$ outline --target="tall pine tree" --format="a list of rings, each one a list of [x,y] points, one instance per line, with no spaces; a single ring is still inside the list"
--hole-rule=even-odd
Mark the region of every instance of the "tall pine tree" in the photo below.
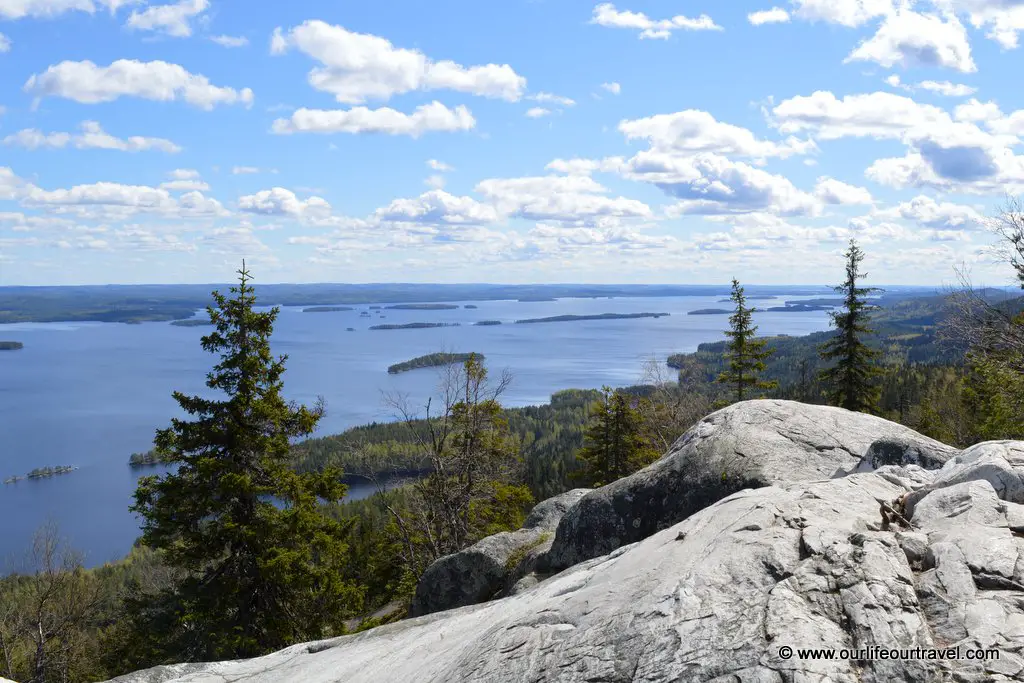
[[[167,629],[149,649],[155,659],[215,660],[256,656],[299,641],[321,638],[343,630],[342,623],[357,593],[342,577],[347,527],[321,514],[320,502],[337,502],[346,494],[339,469],[329,468],[319,472],[298,474],[289,467],[290,438],[310,434],[323,413],[322,403],[311,409],[286,402],[281,395],[286,356],[272,357],[269,341],[278,310],[255,312],[256,297],[243,261],[239,286],[231,288],[231,299],[213,291],[214,305],[206,309],[216,329],[202,339],[202,348],[221,357],[207,377],[210,396],[190,396],[175,391],[174,399],[193,420],[173,419],[170,428],[159,430],[154,443],[176,467],[168,474],[140,479],[132,509],[143,517],[143,543],[162,551],[167,564],[180,572],[175,588],[140,609]]]
[[[774,349],[767,347],[767,340],[754,338],[757,328],[752,322],[752,315],[757,309],[747,307],[744,289],[737,280],[733,278],[731,299],[737,308],[730,318],[730,329],[724,333],[730,338],[725,355],[728,369],[719,375],[716,381],[730,386],[735,392],[735,401],[742,401],[746,398],[751,398],[754,391],[773,389],[778,386],[777,382],[760,380],[759,373],[764,371],[766,366],[764,361],[774,353]]]
[[[881,391],[874,380],[881,370],[872,362],[880,353],[864,343],[862,337],[873,332],[868,326],[871,313],[879,307],[867,304],[866,296],[883,290],[876,288],[859,287],[857,282],[868,275],[860,271],[864,253],[852,238],[846,253],[846,281],[841,285],[834,287],[835,291],[844,295],[843,309],[829,313],[837,333],[821,346],[819,351],[823,360],[832,365],[821,371],[820,380],[825,386],[825,394],[829,403],[850,410],[862,412],[875,412]]]
[[[577,453],[577,459],[583,463],[583,468],[574,474],[575,478],[591,487],[603,486],[638,470],[657,459],[659,455],[645,436],[645,421],[638,403],[644,399],[604,387],[602,398],[594,404],[585,436],[584,447]]]

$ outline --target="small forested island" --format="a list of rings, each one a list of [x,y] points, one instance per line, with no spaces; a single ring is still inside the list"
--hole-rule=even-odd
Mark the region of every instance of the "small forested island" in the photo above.
[[[764,310],[768,312],[803,312],[824,311],[831,310],[834,306],[818,305],[808,305],[800,303],[796,303],[796,304],[779,307],[770,307]]]
[[[415,303],[411,304],[399,304],[384,307],[390,310],[454,310],[459,308],[459,306],[454,304],[438,303]]]
[[[733,312],[733,311],[725,309],[709,308],[707,309],[699,309],[688,312],[688,315],[712,315],[729,314]]]
[[[352,332],[356,331],[355,328],[349,327],[345,329],[347,330],[345,331]]]
[[[137,468],[165,464],[167,461],[167,455],[155,449],[152,449],[144,453],[132,453],[129,459],[129,465],[133,468]]]
[[[479,307],[476,305],[472,304],[468,304],[463,306],[463,308],[468,309],[476,309]]]
[[[68,465],[61,465],[59,466],[48,466],[31,470],[27,475],[27,478],[31,479],[46,478],[69,473],[77,469],[77,467]]]
[[[208,326],[213,325],[212,321],[208,319],[188,319],[184,320],[176,320],[169,323],[174,326],[185,327],[191,327]]]
[[[536,297],[532,297],[520,298],[516,301],[521,302],[553,302],[558,300],[557,298],[547,297],[543,297],[540,296]],[[597,298],[596,296],[593,298]]]
[[[482,320],[484,321],[479,321],[474,324],[480,326],[487,326],[500,325],[503,323],[498,320]]]
[[[302,309],[304,313],[316,313],[339,312],[350,311],[355,310],[351,307],[341,306],[316,306]]]
[[[778,298],[777,296],[773,295],[745,295],[745,300],[772,300]],[[717,303],[732,303],[732,301],[729,297],[724,299],[719,299]],[[786,302],[787,304],[790,302]]]
[[[7,350],[20,350],[24,346],[22,342],[12,341],[0,341],[0,351]]]
[[[378,305],[372,305],[368,307],[371,310],[378,310],[382,308],[382,306]]]
[[[638,318],[658,318],[671,315],[668,313],[630,313],[626,314],[616,313],[604,313],[606,314],[584,315],[564,315],[541,318],[525,319],[514,321],[518,324],[557,322],[592,320],[637,319]]]
[[[416,322],[418,323],[396,324],[387,324],[375,325],[368,328],[371,330],[385,330],[408,329],[417,329],[443,327],[450,327],[459,326],[459,323],[430,323]]]
[[[14,475],[4,479],[3,484],[10,484],[15,483],[24,479],[25,477]]]
[[[472,357],[482,362],[484,358],[483,354],[475,353],[434,353],[425,355],[400,363],[388,366],[388,374],[396,374],[414,369],[450,365],[456,363],[464,363]]]

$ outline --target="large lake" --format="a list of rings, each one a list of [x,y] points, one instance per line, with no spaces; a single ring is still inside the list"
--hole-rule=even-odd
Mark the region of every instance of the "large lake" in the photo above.
[[[124,557],[138,534],[138,520],[128,511],[137,478],[144,473],[127,467],[129,454],[150,449],[154,432],[179,413],[171,392],[206,393],[205,376],[215,360],[198,343],[209,327],[178,327],[164,322],[134,325],[101,323],[0,324],[0,339],[24,342],[24,350],[0,353],[0,480],[44,465],[74,465],[80,469],[64,476],[0,486],[0,575],[14,567],[29,549],[34,531],[47,520],[55,521],[71,546],[83,552],[89,566]],[[286,397],[307,403],[322,395],[328,408],[317,434],[332,434],[358,424],[393,419],[382,401],[382,392],[404,392],[420,405],[437,389],[438,373],[430,368],[389,376],[388,365],[439,350],[484,353],[490,371],[510,368],[515,378],[503,401],[508,406],[543,404],[558,389],[629,385],[641,379],[645,361],[695,349],[700,342],[722,340],[728,316],[687,316],[688,311],[704,308],[728,308],[717,295],[662,298],[564,299],[552,302],[478,301],[475,309],[432,311],[383,310],[361,318],[362,304],[350,312],[303,313],[301,308],[283,308],[272,339],[273,352],[289,356],[285,378]],[[787,313],[755,313],[760,334],[802,335],[829,327],[825,312]],[[494,319],[509,323],[521,318],[606,313],[668,312],[670,317],[519,325],[471,326],[474,321]],[[366,329],[375,323],[460,322],[462,327],[377,331]],[[808,297],[780,297],[776,302],[756,301],[757,306],[780,305],[782,300]],[[369,495],[364,487],[351,488],[354,497]]]

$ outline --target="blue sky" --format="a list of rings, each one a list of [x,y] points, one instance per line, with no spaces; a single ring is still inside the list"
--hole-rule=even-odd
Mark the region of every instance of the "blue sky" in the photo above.
[[[992,259],[987,224],[1006,198],[1024,187],[1024,96],[1016,86],[1023,63],[1017,28],[1024,30],[1024,0],[701,0],[604,3],[542,0],[341,3],[185,0],[163,4],[129,0],[0,0],[0,285],[226,281],[244,256],[261,282],[669,282],[830,283],[842,277],[842,250],[851,236],[863,242],[873,283],[942,284],[954,281],[954,265],[966,263],[976,281],[1005,285],[1011,274]]]

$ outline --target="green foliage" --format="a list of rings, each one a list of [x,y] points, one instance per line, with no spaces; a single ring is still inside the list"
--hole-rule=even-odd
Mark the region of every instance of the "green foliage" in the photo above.
[[[160,660],[208,660],[256,656],[301,640],[318,639],[340,631],[357,591],[340,573],[345,561],[345,526],[321,514],[320,503],[340,500],[345,492],[340,472],[331,468],[300,474],[290,468],[289,438],[310,434],[322,414],[321,406],[311,409],[286,403],[281,395],[286,357],[272,358],[269,341],[278,309],[263,313],[254,312],[255,297],[244,264],[232,299],[213,292],[215,304],[207,309],[216,329],[201,340],[204,350],[221,355],[206,384],[227,400],[174,393],[175,400],[195,421],[175,419],[169,428],[158,431],[155,444],[177,468],[170,474],[141,478],[132,509],[143,517],[143,543],[163,552],[166,564],[182,573],[173,588],[136,605],[136,618],[156,625],[151,651]]]
[[[729,340],[726,353],[727,369],[718,376],[717,382],[731,386],[735,393],[735,401],[742,401],[746,398],[754,398],[753,392],[759,389],[764,390],[777,388],[778,382],[762,380],[758,377],[766,368],[765,360],[774,353],[774,349],[767,348],[767,340],[754,338],[757,328],[752,322],[752,313],[758,309],[746,307],[744,288],[733,278],[731,299],[735,305],[735,311],[730,318],[730,329],[725,333]]]
[[[388,374],[396,374],[414,369],[449,365],[457,363],[463,363],[472,357],[475,356],[481,360],[485,360],[483,354],[465,353],[449,353],[441,352],[420,356],[413,359],[392,365],[388,367]]]
[[[830,403],[853,411],[872,412],[876,410],[879,392],[874,380],[880,372],[873,362],[880,354],[863,342],[863,336],[873,332],[868,326],[870,315],[878,307],[867,303],[866,297],[879,289],[858,287],[858,281],[867,276],[859,270],[865,254],[852,238],[846,254],[846,282],[834,288],[836,292],[844,294],[844,309],[829,313],[837,333],[820,348],[822,359],[831,365],[820,372],[820,378],[825,387],[826,396]]]
[[[609,387],[604,387],[602,397],[593,407],[591,421],[585,433],[585,445],[576,456],[583,466],[575,478],[589,487],[603,486],[638,470],[657,459],[661,454],[651,446],[645,434],[643,415],[640,405],[645,399],[630,395],[625,392],[615,392]]]

